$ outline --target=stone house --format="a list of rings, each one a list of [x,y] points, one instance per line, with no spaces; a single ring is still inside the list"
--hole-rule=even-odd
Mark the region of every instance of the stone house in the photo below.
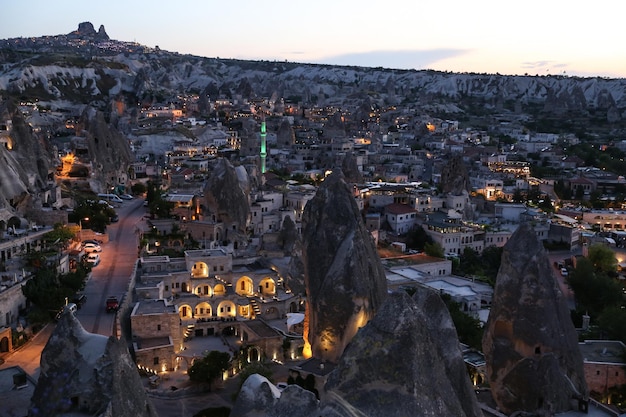
[[[275,271],[259,264],[255,258],[249,259],[233,258],[232,254],[222,248],[218,249],[187,250],[183,258],[170,258],[166,256],[155,256],[141,258],[135,290],[139,300],[131,315],[131,327],[139,364],[157,371],[176,368],[186,339],[227,333],[237,335],[242,346],[254,347],[252,356],[283,360],[282,335],[266,324],[258,324],[260,320],[283,319],[288,312],[304,311],[304,300],[283,289],[282,279]]]
[[[394,204],[396,203],[387,205],[384,209],[385,219],[394,233],[399,235],[404,234],[410,231],[416,223],[417,217],[416,210],[405,204]]]
[[[468,247],[479,253],[482,252],[485,246],[485,231],[479,227],[468,226],[461,222],[461,215],[453,210],[449,210],[447,214],[440,212],[431,213],[427,215],[422,225],[427,234],[437,243],[441,246],[446,254],[462,254],[465,248]]]
[[[626,384],[626,365],[623,358],[626,351],[626,347],[621,341],[601,340],[586,340],[578,344],[583,357],[583,367],[586,381],[590,392],[598,394],[603,396],[609,394],[609,389]]]
[[[155,300],[144,300],[136,303],[131,313],[131,323],[134,353],[136,362],[138,366],[160,371],[174,369],[176,355],[182,348],[182,329],[175,305],[167,305],[164,300],[153,299]]]

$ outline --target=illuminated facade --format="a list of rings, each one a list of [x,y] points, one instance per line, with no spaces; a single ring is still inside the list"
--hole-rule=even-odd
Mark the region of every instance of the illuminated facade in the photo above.
[[[186,250],[184,258],[170,258],[166,256],[153,256],[141,258],[135,291],[139,299],[131,315],[131,324],[133,336],[138,352],[137,363],[156,371],[169,370],[179,367],[185,338],[219,335],[225,331],[238,336],[242,345],[254,347],[257,357],[265,356],[278,360],[284,360],[281,345],[283,336],[254,320],[262,318],[267,320],[283,318],[290,312],[303,311],[305,304],[303,299],[284,290],[282,279],[274,270],[256,264],[253,259],[246,261],[238,258],[235,262],[231,253],[221,249]]]

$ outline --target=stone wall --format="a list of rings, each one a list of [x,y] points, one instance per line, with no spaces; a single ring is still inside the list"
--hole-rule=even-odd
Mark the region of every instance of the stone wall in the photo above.
[[[587,361],[584,365],[584,375],[590,392],[594,392],[602,394],[607,393],[608,389],[614,387],[626,384],[626,373],[623,364],[591,363]]]

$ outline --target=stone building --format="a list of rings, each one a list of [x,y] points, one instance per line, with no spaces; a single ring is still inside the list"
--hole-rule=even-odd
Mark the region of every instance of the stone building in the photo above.
[[[583,367],[586,381],[590,392],[602,396],[609,394],[610,389],[626,384],[626,373],[624,359],[624,354],[626,351],[626,347],[621,341],[603,340],[586,340],[578,344],[583,357]]]
[[[175,356],[182,348],[182,327],[174,305],[168,305],[162,300],[147,300],[136,303],[131,313],[131,325],[133,336],[133,346],[135,354],[135,360],[138,366],[154,369],[158,371],[163,371],[175,368]]]
[[[283,319],[288,312],[303,311],[303,299],[283,289],[282,278],[273,270],[260,264],[257,258],[246,259],[236,258],[224,248],[214,249],[188,250],[183,258],[170,258],[166,256],[154,256],[141,258],[135,291],[139,300],[131,314],[132,335],[138,364],[158,372],[178,368],[186,340],[196,337],[215,336],[227,334],[237,336],[240,347],[250,347],[252,358],[283,359],[282,342],[284,336],[260,319]]]

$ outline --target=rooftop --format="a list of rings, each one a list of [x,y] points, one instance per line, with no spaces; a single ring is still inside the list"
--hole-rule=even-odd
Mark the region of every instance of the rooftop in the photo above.
[[[134,315],[162,314],[166,313],[175,314],[176,312],[176,306],[172,305],[166,306],[164,300],[152,300],[148,301],[142,301],[138,302],[136,306],[134,311]]]
[[[251,320],[245,322],[246,326],[256,334],[261,337],[265,338],[272,337],[283,337],[278,331],[262,320]]]
[[[3,417],[18,417],[27,416],[31,398],[34,393],[36,382],[18,366],[0,369],[0,404],[2,404],[2,411],[1,413]],[[25,375],[21,381],[14,381],[14,375]],[[21,385],[16,386],[15,382],[17,382]]]
[[[335,364],[318,359],[314,358],[311,358],[297,366],[292,369],[296,370],[301,371],[319,376],[324,376],[329,374],[336,366]]]
[[[586,362],[606,363],[618,365],[626,365],[624,362],[624,354],[626,350],[626,346],[620,341],[602,340],[586,340],[578,344],[585,363]]]

